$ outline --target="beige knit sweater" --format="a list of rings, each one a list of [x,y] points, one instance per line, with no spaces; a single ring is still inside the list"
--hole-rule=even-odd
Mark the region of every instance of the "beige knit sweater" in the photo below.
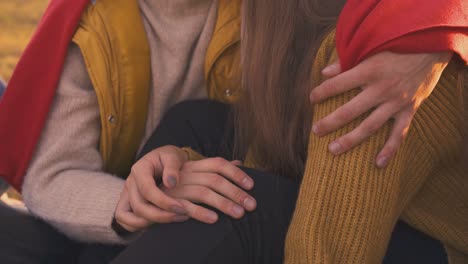
[[[69,49],[64,68],[49,116],[42,133],[40,141],[26,175],[23,187],[24,201],[31,212],[36,216],[46,221],[71,238],[78,241],[108,243],[126,243],[110,228],[114,211],[124,184],[123,180],[103,172],[103,163],[99,151],[100,120],[98,102],[78,47],[72,44]],[[184,100],[206,97],[203,69],[205,55],[216,22],[217,0],[139,0],[140,7],[150,47],[152,72],[152,88],[145,134],[142,144],[147,140],[167,109],[176,103]]]

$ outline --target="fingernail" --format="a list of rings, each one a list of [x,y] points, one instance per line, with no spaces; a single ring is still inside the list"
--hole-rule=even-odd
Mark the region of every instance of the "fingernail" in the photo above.
[[[339,66],[338,64],[333,64],[328,66],[322,70],[322,74],[327,75],[331,74],[337,71]]]
[[[245,187],[243,188],[249,189],[253,188],[254,183],[253,180],[247,177],[242,180],[242,185]]]
[[[316,99],[316,95],[315,97],[314,93],[311,93],[309,98],[311,102],[311,103],[315,103]]]
[[[341,144],[337,143],[338,142],[334,142],[329,145],[329,151],[333,153],[334,154],[338,154],[342,151],[342,147]]]
[[[218,217],[216,213],[212,212],[208,212],[207,214],[207,218],[208,218],[210,222],[215,223],[217,221]]]
[[[186,215],[187,213],[187,212],[184,208],[177,206],[172,206],[171,211],[172,209],[172,213],[173,212],[180,215]]]
[[[377,160],[377,165],[379,168],[383,168],[387,166],[389,159],[388,157],[384,156],[380,157]]]
[[[319,134],[319,129],[318,125],[313,125],[312,128],[312,132],[317,135]]]
[[[232,207],[232,211],[235,216],[242,216],[244,212],[244,209],[241,207],[237,205],[235,205]]]
[[[330,74],[331,70],[331,66],[329,66],[327,67],[322,70],[322,74],[326,75]]]
[[[167,181],[169,185],[168,187],[170,188],[174,188],[177,184],[177,181],[175,177],[173,176],[168,176],[167,179]]]
[[[245,198],[243,203],[245,208],[249,210],[251,210],[255,209],[256,205],[256,201],[252,198],[249,197]]]
[[[188,220],[189,218],[188,216],[178,215],[174,217],[173,220],[175,222],[184,222]]]

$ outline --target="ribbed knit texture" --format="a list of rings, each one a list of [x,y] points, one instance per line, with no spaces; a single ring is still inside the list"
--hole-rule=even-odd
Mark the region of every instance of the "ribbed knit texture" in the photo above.
[[[468,263],[468,174],[463,162],[463,136],[466,120],[463,115],[466,108],[467,88],[457,87],[457,76],[460,69],[453,61],[447,68],[434,91],[417,112],[406,140],[386,169],[378,169],[375,165],[375,158],[388,138],[392,128],[392,122],[388,123],[362,144],[345,154],[338,156],[332,155],[328,150],[328,144],[357,127],[366,116],[359,118],[343,128],[322,138],[311,134],[308,149],[308,158],[294,216],[287,236],[285,260],[286,264],[311,263],[381,263],[395,223],[400,217],[415,228],[442,241],[446,247],[449,255],[450,263]],[[326,116],[353,98],[359,91],[355,90],[332,98],[314,106],[313,120],[317,121]],[[319,51],[315,62],[313,76],[318,81],[322,79],[320,71],[329,61],[333,47],[331,35],[324,43]]]
[[[328,144],[357,127],[367,116],[359,118],[343,128],[321,139],[311,133],[306,167],[292,222],[287,236],[285,252],[285,264],[381,263],[396,221],[400,218],[415,228],[439,240],[444,244],[450,264],[468,264],[468,166],[463,151],[466,141],[464,137],[468,123],[464,117],[468,116],[468,89],[466,69],[462,70],[462,62],[453,61],[447,67],[434,91],[417,112],[406,140],[386,169],[377,169],[374,159],[390,135],[392,123],[387,124],[362,144],[344,155],[334,156],[328,150]],[[323,42],[317,54],[313,69],[313,78],[319,84],[322,80],[321,69],[336,58],[333,32]],[[340,95],[314,106],[314,121],[320,120],[356,96],[360,91],[356,90]],[[205,157],[188,148],[184,148],[191,160],[199,160]],[[243,166],[255,168],[255,159],[249,151]]]
[[[295,211],[286,241],[285,264],[346,263],[381,263],[396,221],[400,218],[415,228],[439,240],[444,244],[450,264],[468,264],[468,165],[463,151],[466,144],[464,137],[468,123],[464,117],[468,116],[468,98],[467,71],[462,62],[452,61],[447,67],[434,91],[417,112],[406,140],[386,169],[377,169],[374,159],[389,137],[393,122],[388,123],[364,143],[344,155],[334,156],[328,150],[328,144],[357,127],[368,115],[355,120],[343,128],[322,138],[311,133],[306,167]],[[321,69],[336,58],[333,32],[323,42],[314,63],[313,78],[319,84],[322,80]],[[356,90],[340,95],[314,106],[314,121],[320,120],[356,96],[360,91]],[[184,148],[191,160],[199,160],[205,157],[188,148]],[[243,166],[255,168],[255,159],[249,151]]]

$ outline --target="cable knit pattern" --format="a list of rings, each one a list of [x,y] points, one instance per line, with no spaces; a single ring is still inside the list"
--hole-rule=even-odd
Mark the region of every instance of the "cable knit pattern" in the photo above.
[[[99,105],[78,46],[70,45],[63,71],[49,116],[44,128],[36,151],[28,169],[23,186],[24,201],[33,214],[43,219],[73,239],[86,242],[113,243],[122,244],[129,243],[117,235],[111,227],[114,211],[124,185],[124,181],[103,171],[103,162],[99,150],[100,124]],[[177,102],[189,99],[206,97],[204,78],[204,60],[208,46],[216,21],[217,1],[213,0],[140,0],[140,7],[150,46],[153,79],[145,133],[142,145],[149,137],[158,124],[161,117],[167,109]],[[172,25],[169,29],[166,24]]]

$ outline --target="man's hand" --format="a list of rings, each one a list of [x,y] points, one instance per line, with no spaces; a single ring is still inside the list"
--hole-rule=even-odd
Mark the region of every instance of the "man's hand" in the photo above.
[[[363,114],[372,110],[371,114],[354,130],[330,143],[329,150],[336,155],[346,152],[362,142],[374,133],[388,121],[394,118],[394,125],[390,137],[376,159],[377,166],[381,168],[386,167],[404,140],[414,116],[421,104],[432,92],[439,80],[441,75],[451,58],[452,52],[425,54],[398,54],[390,52],[382,52],[365,60],[354,68],[342,73],[338,62],[325,68],[322,72],[325,76],[330,78],[311,91],[310,98],[312,103],[320,103],[326,99],[359,87],[363,90],[356,97],[313,125],[312,131],[319,136],[323,136],[340,128]]]
[[[180,171],[183,165],[188,159],[187,154],[179,148],[172,146],[165,146],[151,151],[135,163],[132,167],[131,172],[127,179],[115,212],[115,219],[122,227],[131,232],[142,230],[154,223],[163,223],[180,222],[188,220],[187,212],[181,202],[163,192],[157,185],[157,179],[161,179],[165,187],[170,189],[176,187],[180,177]]]

